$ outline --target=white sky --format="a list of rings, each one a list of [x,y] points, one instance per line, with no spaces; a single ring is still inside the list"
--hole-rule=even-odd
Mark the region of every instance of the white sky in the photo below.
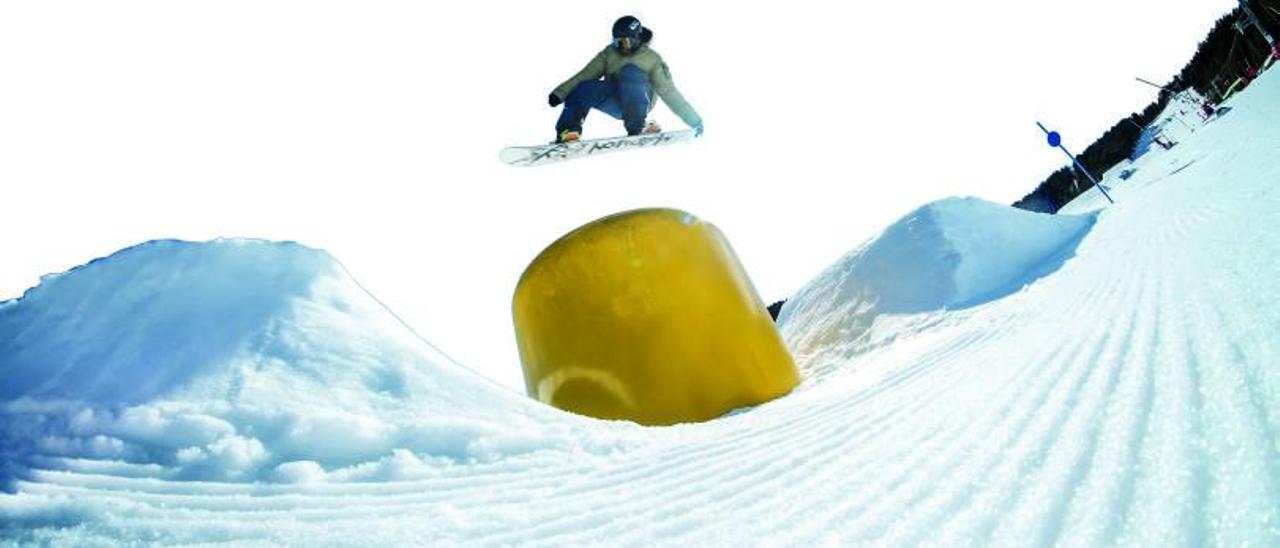
[[[456,359],[503,384],[523,390],[508,307],[515,282],[530,259],[558,236],[597,217],[636,207],[677,206],[716,224],[727,234],[766,302],[785,298],[845,252],[908,211],[931,200],[965,194],[1010,204],[1067,160],[1044,144],[1035,119],[1063,132],[1066,146],[1080,150],[1114,122],[1154,100],[1154,90],[1133,81],[1134,75],[1165,82],[1183,66],[1214,21],[1236,0],[1127,0],[835,3],[804,1],[726,6],[674,1],[581,3],[572,7],[530,2],[160,2],[9,2],[0,4],[0,299],[17,297],[44,273],[58,272],[148,239],[238,236],[293,240],[330,251],[373,293],[425,337]],[[693,144],[531,169],[510,168],[496,161],[501,146],[549,141],[557,111],[546,106],[546,95],[605,45],[613,19],[631,12],[656,32],[653,46],[668,61],[678,86],[706,120],[707,138]],[[622,125],[597,112],[587,123],[588,137],[618,134]],[[670,129],[682,125],[663,106],[655,114]]]

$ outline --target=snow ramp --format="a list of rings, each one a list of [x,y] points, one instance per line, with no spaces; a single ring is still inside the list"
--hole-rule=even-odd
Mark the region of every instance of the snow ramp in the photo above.
[[[1095,221],[1093,216],[1055,216],[1030,212],[973,198],[951,198],[929,204],[912,212],[863,245],[844,256],[786,302],[777,320],[792,350],[807,356],[835,350],[847,357],[902,333],[903,325],[896,323],[885,333],[872,332],[878,320],[891,316],[926,315],[932,312],[971,307],[1009,294],[1056,270],[1067,259]]]
[[[377,477],[378,463],[401,450],[428,458],[466,460],[524,449],[503,444],[514,425],[538,432],[557,413],[497,386],[449,360],[365,292],[329,254],[297,244],[246,240],[203,242],[157,241],[135,246],[62,274],[47,276],[19,299],[0,304],[0,434],[11,476],[16,465],[62,466],[92,458],[108,470],[170,478],[235,480],[296,479],[364,464],[335,476]]]

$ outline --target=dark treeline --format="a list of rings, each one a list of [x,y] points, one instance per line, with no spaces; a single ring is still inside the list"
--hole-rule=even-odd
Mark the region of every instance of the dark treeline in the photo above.
[[[1218,100],[1242,76],[1259,67],[1271,53],[1263,35],[1251,28],[1241,35],[1235,24],[1244,18],[1242,9],[1236,8],[1216,22],[1187,65],[1166,87],[1176,93],[1191,88],[1201,95]],[[1172,93],[1162,90],[1155,101],[1140,113],[1134,113],[1116,123],[1077,157],[1091,173],[1098,177],[1131,155],[1144,127],[1151,124],[1172,98]],[[1089,178],[1071,165],[1055,171],[1032,192],[1013,205],[1019,208],[1051,214],[1094,185]],[[1250,5],[1260,24],[1274,36],[1280,35],[1280,0],[1251,0]]]
[[[1271,53],[1264,37],[1256,30],[1251,28],[1242,34],[1236,28],[1236,23],[1245,19],[1241,10],[1237,8],[1217,21],[1192,58],[1169,86],[1180,91],[1189,87],[1204,96],[1219,99],[1237,79],[1252,69],[1256,70]],[[1251,0],[1250,6],[1260,25],[1274,36],[1280,33],[1280,0]]]

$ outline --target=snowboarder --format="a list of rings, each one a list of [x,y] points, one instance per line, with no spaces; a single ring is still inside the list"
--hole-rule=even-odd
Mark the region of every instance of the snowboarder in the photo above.
[[[585,117],[593,107],[623,121],[627,134],[656,133],[662,130],[653,121],[646,122],[646,117],[654,105],[654,92],[700,137],[703,130],[703,121],[674,85],[669,69],[657,52],[648,47],[654,33],[633,16],[623,16],[615,22],[612,29],[612,42],[595,56],[582,70],[553,90],[547,99],[551,107],[565,104],[556,126],[556,142],[571,142],[579,139]]]

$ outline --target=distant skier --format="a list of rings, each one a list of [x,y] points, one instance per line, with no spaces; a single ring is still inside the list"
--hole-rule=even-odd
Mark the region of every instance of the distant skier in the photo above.
[[[1251,82],[1257,78],[1259,71],[1257,67],[1251,64],[1248,64],[1245,72],[1241,79],[1242,81],[1242,87],[1248,86]]]
[[[585,116],[594,108],[623,121],[628,136],[661,131],[657,124],[645,119],[654,105],[654,92],[699,136],[703,133],[703,121],[674,85],[668,67],[657,52],[647,46],[654,34],[635,17],[625,15],[615,22],[612,29],[612,42],[600,52],[579,72],[551,92],[548,101],[553,108],[564,102],[564,108],[556,125],[556,143],[579,140]]]
[[[1216,114],[1216,110],[1212,103],[1208,100],[1204,100],[1201,105],[1201,110],[1202,118],[1206,121],[1210,120]]]

